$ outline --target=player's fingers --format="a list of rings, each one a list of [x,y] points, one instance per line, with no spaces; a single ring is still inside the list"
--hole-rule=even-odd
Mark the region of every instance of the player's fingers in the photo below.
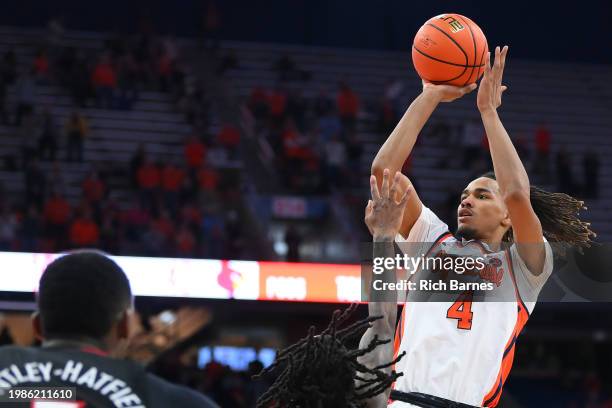
[[[468,94],[475,90],[477,88],[477,84],[475,83],[474,83],[467,86],[461,88],[461,92],[463,95]]]
[[[500,66],[501,62],[501,56],[500,58],[501,51],[499,46],[496,46],[495,48],[495,52],[494,65],[497,66],[495,67]]]
[[[390,187],[389,195],[390,199],[394,200],[395,199],[400,181],[400,172],[398,171],[397,170],[394,176],[393,181]]]
[[[491,64],[490,57],[491,59],[491,54],[489,51],[487,54],[487,58],[485,64],[485,68],[483,76],[483,79],[487,79],[490,77],[491,71]]]
[[[371,175],[370,179],[371,195],[373,200],[379,200],[380,198],[380,194],[378,188],[376,176],[372,175]]]
[[[368,200],[368,202],[365,208],[364,220],[367,220],[370,215],[372,212],[373,203],[372,200]]]
[[[381,189],[381,195],[382,199],[389,198],[389,169],[385,168],[383,172],[383,179]]]
[[[398,204],[399,207],[401,208],[405,207],[411,194],[413,189],[412,186],[409,186],[404,193]]]
[[[494,66],[493,70],[495,79],[497,83],[501,83],[501,74],[502,70],[501,63],[501,51],[499,46],[498,45],[495,49],[495,55]]]
[[[505,66],[506,59],[509,49],[509,48],[506,44],[506,46],[504,46],[501,52],[501,64],[502,70]]]
[[[504,46],[501,51],[500,56],[500,81],[503,74],[505,68],[505,64],[506,58],[508,51],[508,46]]]
[[[508,89],[508,87],[504,85],[501,86],[501,91],[502,93]]]

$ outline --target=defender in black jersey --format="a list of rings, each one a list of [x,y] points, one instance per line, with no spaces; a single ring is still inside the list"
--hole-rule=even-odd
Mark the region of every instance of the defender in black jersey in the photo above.
[[[63,402],[56,407],[67,408],[151,408],[164,407],[199,408],[218,407],[215,403],[202,395],[188,388],[174,385],[145,371],[143,367],[133,362],[112,358],[111,354],[129,338],[129,321],[133,300],[128,279],[119,266],[110,259],[96,252],[87,251],[67,255],[57,259],[48,266],[41,277],[37,299],[38,311],[34,316],[33,322],[37,336],[43,341],[42,348],[8,346],[0,348],[0,390],[23,387],[75,387],[77,391],[77,401]],[[37,407],[37,401],[20,404],[10,403],[12,407]]]

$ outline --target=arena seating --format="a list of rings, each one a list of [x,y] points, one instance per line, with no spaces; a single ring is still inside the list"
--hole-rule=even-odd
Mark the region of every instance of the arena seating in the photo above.
[[[60,137],[58,149],[58,158],[63,160],[65,153],[65,138],[63,127],[67,118],[76,110],[82,112],[88,119],[91,132],[84,145],[85,163],[74,163],[60,162],[66,185],[65,193],[70,200],[77,200],[81,193],[81,182],[94,163],[100,170],[117,168],[124,169],[140,144],[146,144],[147,152],[153,160],[167,160],[178,159],[182,164],[183,140],[193,131],[182,115],[176,112],[169,95],[154,91],[140,92],[137,101],[131,110],[111,110],[92,107],[77,110],[66,91],[56,84],[37,86],[36,106],[37,114],[48,108],[55,118]],[[4,26],[0,31],[0,54],[12,48],[17,55],[18,72],[23,73],[30,68],[36,48],[45,34],[42,30],[22,29]],[[65,44],[80,49],[91,51],[102,50],[104,35],[99,33],[69,32],[64,40]],[[18,131],[16,127],[0,125],[0,157],[7,156],[20,157],[22,141],[15,135]],[[0,181],[10,194],[21,194],[25,188],[22,172],[0,171]],[[112,196],[121,203],[129,194],[125,177],[118,177],[113,180]],[[7,108],[9,112],[14,111],[14,86],[8,89]],[[44,171],[51,172],[53,164],[42,161],[41,166]],[[218,130],[218,123],[213,119],[210,130],[213,134]],[[232,167],[236,163],[225,163]]]
[[[612,205],[612,182],[608,176],[612,171],[612,167],[605,159],[612,151],[612,141],[608,136],[612,118],[609,101],[612,97],[610,82],[612,71],[607,66],[515,61],[510,50],[504,81],[509,86],[500,115],[512,137],[522,134],[531,139],[540,123],[546,123],[552,134],[551,172],[554,173],[554,153],[564,144],[572,156],[575,179],[581,182],[583,178],[581,160],[583,152],[591,146],[600,156],[600,200],[587,200],[589,210],[585,218],[591,220],[601,242],[612,238],[612,222],[608,215]],[[401,79],[405,85],[404,97],[406,106],[420,91],[420,81],[412,67],[409,53],[350,50],[298,46],[235,42],[226,42],[223,46],[237,56],[239,67],[228,74],[239,94],[246,98],[255,86],[273,88],[277,81],[277,74],[271,67],[282,55],[290,55],[300,69],[312,73],[311,81],[305,83],[291,82],[290,88],[300,88],[304,97],[312,98],[322,89],[326,89],[333,97],[339,80],[345,80],[360,96],[366,108],[359,116],[358,131],[359,137],[366,147],[362,162],[365,189],[370,166],[375,153],[386,136],[374,130],[375,116],[366,107],[381,100],[385,84],[390,80]],[[413,175],[420,188],[419,194],[427,205],[434,206],[446,197],[442,192],[449,185],[463,185],[468,178],[468,171],[461,169],[438,169],[438,163],[449,155],[449,148],[461,152],[457,139],[452,141],[450,147],[422,137],[413,154]],[[443,121],[456,128],[461,126],[466,120],[479,118],[474,95],[451,104],[443,104],[433,116],[432,122]],[[532,175],[532,182],[549,189],[556,187]]]

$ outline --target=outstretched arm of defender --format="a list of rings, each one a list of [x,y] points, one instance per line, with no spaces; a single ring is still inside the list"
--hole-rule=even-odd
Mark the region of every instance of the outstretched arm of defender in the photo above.
[[[384,168],[380,192],[374,175],[370,180],[372,198],[367,205],[371,209],[364,220],[373,234],[374,247],[373,254],[374,258],[383,257],[394,258],[394,240],[401,223],[411,189],[405,190],[399,202],[394,199],[400,187],[401,178],[399,171],[395,174],[392,185],[389,187],[389,170]],[[358,358],[358,362],[371,370],[377,368],[383,370],[386,374],[390,374],[392,369],[391,364],[394,358],[393,341],[397,316],[397,299],[386,293],[376,293],[371,289],[368,304],[369,317],[382,316],[382,318],[374,321],[361,338],[359,348],[363,350],[378,340],[387,341],[369,352]],[[386,384],[385,392],[379,393],[367,399],[367,407],[379,407],[386,406],[390,391],[390,384]],[[396,272],[393,268],[386,270],[375,278],[385,281],[396,281]],[[364,393],[372,388],[362,381],[357,380],[355,386],[362,387]],[[367,381],[373,374],[361,373],[360,377]],[[390,298],[380,298],[385,296]]]
[[[542,227],[540,222],[531,205],[530,198],[530,182],[526,171],[514,146],[497,113],[497,109],[501,104],[502,93],[507,89],[502,83],[503,73],[508,47],[496,47],[493,68],[489,61],[486,65],[485,72],[479,86],[477,102],[489,143],[494,170],[501,194],[507,207],[512,226],[513,235],[519,254],[531,272],[535,275],[542,273],[545,260],[545,251]]]
[[[391,174],[401,170],[404,163],[409,156],[415,144],[417,137],[434,110],[440,102],[449,102],[459,98],[475,89],[477,85],[473,84],[462,88],[446,85],[435,85],[423,82],[423,91],[412,103],[404,114],[399,122],[378,152],[372,164],[371,172],[377,179],[380,188],[381,184],[383,169],[388,168]],[[420,215],[422,205],[418,196],[414,192],[406,210],[400,231],[403,236],[407,236],[410,230]],[[400,184],[400,194],[412,186],[408,178],[404,177]]]

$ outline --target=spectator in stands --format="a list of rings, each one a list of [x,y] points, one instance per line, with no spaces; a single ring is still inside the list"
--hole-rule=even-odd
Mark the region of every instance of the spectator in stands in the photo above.
[[[405,86],[404,82],[398,79],[388,80],[385,86],[383,97],[386,101],[390,102],[395,115],[396,116],[402,108],[402,104],[401,97],[404,92]]]
[[[202,250],[204,256],[215,259],[222,259],[225,255],[226,239],[226,230],[224,218],[221,216],[219,207],[213,204],[208,206],[203,213],[200,229],[202,238],[203,252]]]
[[[247,102],[247,106],[257,121],[263,120],[267,115],[269,111],[268,100],[268,96],[264,88],[259,86],[252,89],[251,93]]]
[[[285,118],[286,111],[287,105],[287,95],[285,91],[282,87],[278,86],[274,90],[270,95],[268,101],[269,108],[268,109],[270,116],[271,121],[271,125],[273,128],[277,128],[281,126]]]
[[[346,163],[346,148],[344,144],[338,137],[334,136],[331,140],[326,143],[325,148],[325,156],[327,168],[326,171],[328,183],[332,186],[337,187],[343,183]]]
[[[146,159],[138,171],[138,183],[140,191],[141,206],[151,212],[155,211],[161,179],[161,175],[159,166]]]
[[[204,203],[214,195],[217,190],[219,183],[219,175],[217,171],[213,168],[205,164],[204,163],[200,169],[199,169],[197,177],[198,183],[198,187],[200,192],[200,196],[204,199]]]
[[[360,106],[359,99],[355,92],[350,88],[346,82],[340,82],[339,86],[339,90],[337,98],[337,108],[344,127],[349,131],[353,131],[355,128],[358,111]]]
[[[147,158],[146,147],[144,143],[140,143],[136,151],[132,156],[130,160],[129,168],[130,174],[130,178],[133,188],[137,189],[139,184],[138,181],[138,171]]]
[[[238,154],[238,150],[240,142],[240,137],[241,137],[239,129],[234,125],[227,122],[221,129],[218,135],[217,139],[218,143],[226,149],[230,158],[235,159]]]
[[[161,48],[159,51],[156,64],[157,68],[157,75],[159,79],[159,88],[161,92],[168,92],[170,87],[171,79],[173,75],[174,62],[171,55],[167,53],[165,49]]]
[[[70,71],[68,71],[67,88],[69,89],[75,104],[80,107],[85,107],[88,99],[95,97],[95,92],[89,71],[87,62],[84,56],[80,53],[75,52],[74,62]]]
[[[599,155],[592,149],[588,149],[583,157],[584,183],[584,196],[587,198],[598,198],[599,194],[599,180],[600,164]]]
[[[25,198],[27,204],[34,204],[40,207],[44,199],[47,183],[47,177],[40,167],[39,163],[37,158],[33,158],[28,164],[26,168],[24,177],[26,194]]]
[[[164,208],[159,212],[159,216],[153,220],[151,224],[153,229],[163,238],[163,247],[167,253],[171,253],[170,246],[174,241],[175,233],[176,232],[174,219],[175,217],[171,216]]]
[[[89,133],[89,127],[87,119],[75,110],[65,124],[65,129],[67,140],[67,161],[74,161],[83,162],[84,142]]]
[[[295,61],[290,55],[284,54],[273,64],[273,69],[277,72],[279,81],[308,81],[312,75],[310,73],[304,70],[300,69]]]
[[[19,234],[22,251],[33,252],[38,251],[38,242],[41,236],[42,228],[42,223],[37,204],[32,203],[28,205],[27,210],[22,219]]]
[[[65,194],[67,185],[66,181],[66,177],[62,166],[59,161],[54,161],[52,164],[51,173],[49,174],[48,181],[49,186],[48,190],[56,191]]]
[[[473,167],[469,170],[475,171],[474,167],[480,160],[482,156],[482,147],[481,143],[484,132],[483,126],[479,120],[473,119],[467,122],[466,122],[463,128],[463,138],[462,142],[463,148],[463,167],[467,169],[469,165]],[[449,148],[453,148],[450,145]]]
[[[350,132],[345,143],[347,155],[348,163],[349,174],[350,176],[348,181],[350,182],[351,186],[355,187],[360,185],[360,180],[362,179],[361,172],[362,166],[361,159],[363,152],[363,144],[358,139],[356,133]]]
[[[287,103],[287,115],[294,120],[297,126],[301,129],[305,129],[305,123],[307,108],[306,102],[302,96],[299,89],[295,89],[289,93]]]
[[[335,136],[340,137],[342,130],[342,125],[337,115],[334,114],[333,110],[328,110],[325,114],[321,116],[318,120],[317,126],[319,131],[320,139],[321,143],[325,143]]]
[[[195,172],[201,167],[205,160],[206,148],[200,139],[196,136],[192,135],[185,144],[184,150],[184,154],[187,167],[189,170],[190,174],[195,176]]]
[[[529,143],[524,133],[519,133],[514,143],[516,150],[523,162],[528,162],[531,158],[531,153],[529,147]]]
[[[101,218],[101,204],[106,192],[106,186],[96,170],[92,170],[85,179],[82,184],[82,193],[86,203],[92,207],[94,214],[94,218],[99,221]]]
[[[153,224],[149,224],[143,233],[142,239],[143,249],[143,255],[150,256],[157,256],[162,253],[167,253],[171,252],[169,248],[165,246],[166,242],[164,236],[155,228]]]
[[[176,255],[183,257],[193,257],[195,254],[196,245],[197,243],[194,235],[187,223],[183,223],[177,232],[175,240],[176,240]]]
[[[217,75],[222,76],[228,71],[236,69],[240,66],[236,54],[232,51],[230,51],[224,55],[219,63],[216,71]]]
[[[543,123],[538,128],[535,135],[536,155],[534,163],[533,172],[539,175],[547,177],[549,176],[549,162],[551,139],[551,134],[547,126]]]
[[[575,184],[573,178],[572,166],[571,157],[565,146],[561,146],[556,156],[557,185],[557,190],[571,195],[575,195]]]
[[[44,215],[46,234],[47,238],[51,239],[55,244],[55,250],[60,250],[65,248],[65,241],[67,233],[68,224],[71,216],[71,206],[63,196],[63,195],[57,192],[53,192],[45,204],[44,209]]]
[[[7,86],[13,85],[17,78],[17,62],[16,53],[12,47],[7,51],[5,52],[2,58],[2,62],[0,72],[0,74],[4,80]]]
[[[73,222],[70,228],[70,240],[73,247],[79,248],[88,247],[92,248],[98,246],[100,235],[99,226],[92,220],[91,211],[87,208],[82,210],[82,215],[76,218]]]
[[[38,142],[39,159],[44,160],[55,161],[57,150],[58,140],[57,129],[57,125],[54,117],[48,109],[45,109],[43,116],[42,132]]]
[[[115,90],[117,86],[117,75],[108,55],[103,55],[99,60],[93,70],[92,77],[92,81],[96,94],[98,106],[105,108],[113,108],[114,104]]]
[[[332,100],[329,96],[327,89],[321,89],[316,97],[314,101],[314,112],[317,117],[327,116],[327,115],[331,114],[334,108],[334,105]]]
[[[18,230],[18,221],[16,216],[14,212],[9,209],[7,205],[2,205],[0,202],[0,251],[9,251],[14,249],[16,239]]]
[[[398,120],[396,116],[393,104],[388,98],[384,98],[381,103],[378,121],[379,132],[386,136],[389,135],[396,125]]]
[[[40,130],[34,116],[28,116],[27,118],[17,130],[17,134],[21,142],[22,160],[22,168],[26,168],[30,161],[38,157],[38,137]]]
[[[43,49],[38,51],[35,57],[33,64],[33,68],[34,74],[39,83],[45,83],[49,78],[49,61],[46,50]]]
[[[144,230],[145,231],[150,222],[151,218],[150,212],[142,204],[140,200],[134,200],[132,203],[128,204],[128,208],[126,209],[120,214],[118,224],[122,227],[125,234],[125,242],[124,249],[130,252],[136,247],[136,251]]]
[[[291,186],[293,188],[297,188],[298,179],[303,168],[303,162],[310,157],[311,153],[306,140],[298,130],[292,120],[288,120],[285,129],[282,134],[283,157],[286,165],[283,174],[287,186]]]
[[[35,98],[37,93],[37,88],[33,71],[31,71],[27,74],[19,78],[17,82],[15,91],[17,104],[15,124],[20,127],[25,117],[28,118],[34,113]]]
[[[161,174],[161,186],[163,194],[164,203],[165,205],[173,216],[177,214],[181,189],[185,180],[185,172],[169,160],[162,169]]]

